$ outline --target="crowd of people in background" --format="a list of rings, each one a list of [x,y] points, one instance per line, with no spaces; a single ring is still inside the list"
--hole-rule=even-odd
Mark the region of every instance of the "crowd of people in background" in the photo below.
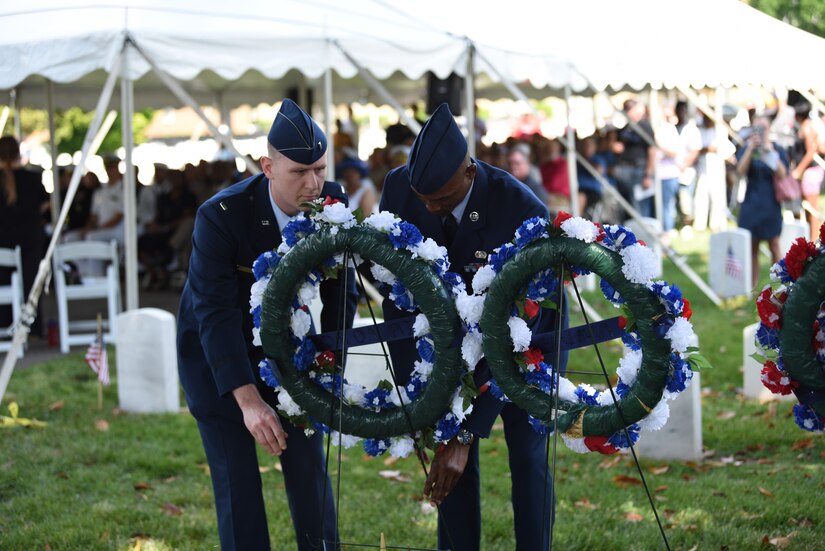
[[[824,173],[815,156],[825,154],[825,125],[806,102],[795,105],[795,127],[784,129],[775,127],[775,112],[750,113],[750,122],[733,141],[718,133],[714,118],[698,113],[691,118],[686,102],[679,102],[651,123],[651,115],[643,102],[631,98],[622,105],[627,124],[620,128],[605,126],[593,134],[576,138],[578,203],[582,215],[600,223],[622,223],[629,213],[603,186],[611,186],[642,216],[659,218],[665,246],[679,229],[721,231],[735,218],[728,206],[738,204],[740,180],[746,184],[736,223],[752,232],[754,277],[758,272],[758,246],[766,241],[774,261],[778,260],[783,207],[774,195],[773,181],[789,174],[799,183],[802,197],[811,208],[803,211],[799,204],[785,205],[810,224],[812,233],[821,223],[817,216]],[[151,290],[182,284],[187,268],[195,213],[199,205],[218,191],[251,175],[237,170],[234,161],[218,160],[187,165],[180,171],[157,163],[152,186],[137,185],[138,254],[142,272],[141,287]],[[0,178],[0,247],[23,246],[24,282],[28,294],[42,254],[51,220],[48,196],[35,173],[20,167],[19,145],[13,137],[0,139]],[[476,145],[476,159],[509,171],[553,211],[570,210],[570,172],[563,139],[519,132],[502,143]],[[386,173],[406,163],[415,134],[401,122],[386,128],[386,146],[375,149],[366,161],[358,157],[358,129],[351,119],[338,121],[334,142],[335,176],[350,196],[350,208],[368,214],[377,209]],[[107,180],[102,182],[94,172],[84,173],[64,227],[64,241],[114,239],[123,244],[123,178],[120,159],[110,156],[103,159]],[[64,201],[73,167],[59,167],[59,194]],[[82,277],[101,269],[92,265],[67,267]],[[658,185],[662,213],[656,213],[654,197]],[[475,135],[480,140],[485,129],[481,120]],[[33,328],[35,334],[43,333],[39,321]]]

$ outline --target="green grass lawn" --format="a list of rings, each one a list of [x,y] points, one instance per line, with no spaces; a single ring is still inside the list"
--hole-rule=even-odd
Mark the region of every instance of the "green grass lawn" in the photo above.
[[[79,353],[14,372],[3,407],[14,399],[20,405],[20,416],[48,422],[46,428],[0,428],[0,550],[212,549],[219,548],[208,471],[195,422],[189,414],[131,415],[118,412],[115,385],[105,390],[103,412],[96,410],[96,381]],[[751,302],[737,309],[720,310],[703,297],[671,264],[665,263],[666,278],[680,285],[692,304],[702,351],[715,367],[702,373],[704,444],[707,458],[701,462],[641,461],[672,549],[825,549],[825,442],[821,436],[800,431],[793,422],[790,403],[766,404],[743,400],[737,389],[742,386],[742,328],[757,319]],[[557,510],[554,549],[665,549],[630,456],[577,455],[559,443],[557,469]],[[341,535],[348,542],[377,544],[383,532],[389,545],[435,547],[436,515],[422,507],[419,496],[423,480],[420,466],[410,458],[393,463],[367,457],[357,448],[343,453],[340,504]],[[514,549],[506,448],[500,426],[482,446],[483,550]],[[277,460],[260,453],[273,549],[292,549],[294,538]],[[704,278],[706,236],[677,246]],[[596,357],[590,349],[571,354],[571,369],[598,369]],[[608,368],[613,372],[620,350],[613,343],[603,345]],[[585,297],[606,316],[615,314],[610,305],[593,293]],[[386,469],[400,471],[399,477],[385,478],[378,474]]]

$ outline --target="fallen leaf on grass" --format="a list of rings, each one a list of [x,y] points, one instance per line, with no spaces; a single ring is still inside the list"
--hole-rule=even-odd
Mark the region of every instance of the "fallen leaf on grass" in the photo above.
[[[103,432],[105,432],[109,430],[109,422],[104,419],[99,419],[95,421],[94,425],[97,430]]]
[[[208,476],[211,476],[210,469],[208,465],[209,464],[198,464],[195,466],[201,470]]]
[[[403,474],[398,470],[383,470],[378,473],[381,477],[386,479],[391,480],[398,482],[410,482],[411,478],[408,476]]]
[[[435,506],[431,505],[429,501],[421,501],[420,507],[421,513],[425,515],[429,515],[434,513],[438,510]]]
[[[142,482],[140,482],[133,485],[134,489],[138,491],[151,489],[151,487],[148,483]]]
[[[635,477],[624,475],[617,475],[613,477],[613,481],[617,486],[622,487],[630,485],[640,485],[642,484],[641,480]]]
[[[162,480],[162,483],[169,483],[174,481],[177,480],[177,476],[173,476],[175,475],[171,476],[170,476]]]
[[[393,465],[397,462],[399,458],[394,456],[389,456],[384,459],[383,464],[388,467]]]
[[[649,470],[652,474],[657,475],[666,474],[669,470],[669,466],[667,465],[661,465],[663,466],[655,467],[651,467]]]
[[[60,471],[59,472],[55,474],[57,478],[65,480],[69,479],[69,477],[66,472]]]
[[[791,450],[796,450],[812,448],[814,447],[813,439],[809,438],[805,438],[795,442],[792,446]]]
[[[728,410],[729,411],[724,411],[720,412],[716,415],[716,419],[721,420],[728,420],[732,419],[736,416],[736,412]]]
[[[639,522],[645,519],[644,518],[643,516],[637,513],[633,512],[628,512],[623,515],[625,519],[626,520],[630,522]]]
[[[281,463],[279,462],[274,465],[275,470],[279,472],[283,472],[283,468]]]
[[[609,469],[615,467],[621,461],[621,457],[617,455],[615,457],[601,461],[597,466],[601,469]]]
[[[791,532],[786,536],[782,536],[773,538],[769,538],[766,534],[762,540],[762,545],[771,545],[779,549],[783,549],[791,544],[791,540],[796,534],[796,532]]]
[[[760,518],[764,515],[756,513],[751,513],[744,511],[743,511],[738,515],[742,518],[746,520],[751,520],[755,519]]]
[[[758,489],[760,493],[768,497],[774,497],[774,494],[768,490],[762,487],[759,487]]]
[[[57,411],[63,409],[65,405],[64,401],[60,400],[55,402],[54,402],[48,406],[49,411]]]
[[[183,514],[183,510],[179,507],[171,503],[167,502],[162,507],[163,512],[169,516],[179,516]]]
[[[668,489],[668,485],[660,485],[654,489],[654,492],[660,492],[664,491]]]
[[[581,508],[589,510],[594,510],[600,507],[596,504],[593,504],[590,500],[586,498],[582,498],[582,499],[574,502],[574,507]]]
[[[44,547],[44,551],[52,551],[52,550],[51,546],[47,543]]]
[[[813,523],[810,518],[805,517],[798,519],[791,517],[789,520],[789,524],[799,526],[805,528],[809,528],[813,527]]]

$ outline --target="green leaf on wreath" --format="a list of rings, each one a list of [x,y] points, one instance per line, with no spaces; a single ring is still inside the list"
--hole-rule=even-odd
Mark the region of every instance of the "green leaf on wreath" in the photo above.
[[[548,297],[539,303],[539,305],[543,308],[551,310],[556,310],[558,309],[558,305],[555,301]]]
[[[354,216],[358,224],[362,224],[366,217],[361,207],[359,207],[353,212],[353,216]]]
[[[625,303],[620,306],[620,310],[622,315],[626,320],[625,331],[630,332],[634,330],[636,325],[636,321],[635,317],[628,304]]]
[[[385,379],[383,379],[378,383],[377,388],[384,390],[390,391],[394,391],[395,389],[394,385],[389,381]]]
[[[694,353],[687,357],[686,361],[693,371],[698,371],[702,369],[709,369],[713,367],[707,358],[699,354]]]

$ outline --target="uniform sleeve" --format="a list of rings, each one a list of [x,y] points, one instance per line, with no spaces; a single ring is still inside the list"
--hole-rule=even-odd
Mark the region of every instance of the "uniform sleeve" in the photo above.
[[[256,381],[247,353],[246,340],[243,335],[242,311],[237,306],[239,289],[234,261],[238,245],[225,226],[225,222],[213,206],[208,205],[198,211],[193,234],[193,244],[188,283],[192,292],[193,310],[199,329],[199,338],[219,392],[222,396],[239,387]]]

